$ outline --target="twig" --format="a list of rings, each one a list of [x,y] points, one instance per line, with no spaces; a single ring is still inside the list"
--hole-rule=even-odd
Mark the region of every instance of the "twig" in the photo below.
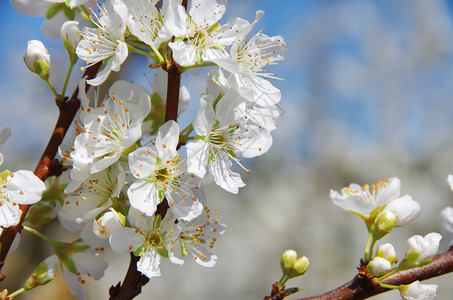
[[[453,272],[453,248],[448,251],[434,257],[432,262],[422,267],[400,271],[381,282],[387,284],[394,285],[409,284],[417,280],[421,281],[424,280]],[[381,288],[375,278],[369,279],[360,274],[349,282],[323,295],[297,299],[300,300],[352,300],[364,299],[389,291],[388,289]]]

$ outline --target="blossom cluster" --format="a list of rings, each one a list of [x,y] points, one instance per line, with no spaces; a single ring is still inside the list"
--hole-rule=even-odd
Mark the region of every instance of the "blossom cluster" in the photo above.
[[[60,155],[70,170],[64,197],[57,214],[62,224],[71,231],[79,231],[84,244],[97,254],[108,245],[117,253],[131,252],[140,258],[136,269],[148,277],[161,276],[159,262],[164,258],[175,264],[183,264],[185,257],[191,257],[200,265],[209,267],[215,265],[217,257],[211,249],[227,227],[216,218],[217,211],[209,210],[203,189],[212,182],[234,195],[245,185],[239,170],[248,171],[242,159],[259,156],[267,152],[272,144],[272,132],[276,127],[281,112],[278,106],[281,96],[280,91],[270,83],[269,78],[279,79],[266,68],[285,59],[287,49],[283,38],[279,36],[270,37],[260,31],[253,35],[249,34],[264,13],[259,10],[252,22],[236,17],[223,24],[219,22],[226,10],[227,0],[191,0],[185,8],[180,0],[157,1],[147,0],[65,1],[44,0],[34,1],[12,0],[13,5],[22,13],[30,14],[38,7],[52,19],[56,15],[68,15],[68,10],[87,20],[89,24],[79,30],[82,19],[76,16],[61,26],[60,34],[72,65],[78,58],[84,62],[82,69],[98,63],[103,63],[94,79],[83,78],[79,85],[80,110],[75,119],[72,132],[60,148]],[[166,120],[167,90],[169,83],[166,71],[180,74],[197,67],[212,67],[207,75],[205,92],[199,97],[200,104],[192,122],[182,129],[176,120]],[[160,68],[155,77],[152,92],[137,84],[122,80],[111,83],[108,79],[112,72],[118,72],[132,52],[146,56],[152,68]],[[45,80],[49,79],[50,57],[40,41],[31,41],[24,59],[29,69]],[[184,111],[190,99],[187,89],[183,86],[179,93],[178,115]],[[95,86],[111,84],[106,95],[85,93],[86,85]],[[77,288],[71,287],[72,291],[82,297]]]
[[[438,251],[441,240],[447,250],[453,243],[453,208],[447,207],[440,213],[439,222],[441,234],[433,232],[428,234],[424,237],[417,235],[413,236],[407,240],[406,252],[404,257],[396,268],[395,265],[398,261],[395,249],[390,243],[381,244],[375,252],[376,242],[388,234],[396,227],[401,227],[415,220],[421,213],[420,204],[408,195],[400,196],[401,182],[397,176],[371,185],[364,185],[352,184],[342,189],[340,193],[331,189],[330,196],[334,204],[345,210],[357,215],[364,220],[369,232],[369,238],[365,252],[364,261],[366,265],[366,274],[372,277],[377,277],[378,281],[383,280],[399,271],[423,266],[431,262]],[[437,284],[421,284],[418,280],[408,285],[392,286],[385,285],[386,288],[398,288],[403,299],[407,300],[416,299],[432,299],[436,296]],[[453,175],[449,175],[448,181],[453,191]]]

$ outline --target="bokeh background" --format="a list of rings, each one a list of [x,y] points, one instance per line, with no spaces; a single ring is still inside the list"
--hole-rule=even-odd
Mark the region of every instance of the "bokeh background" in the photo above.
[[[310,259],[310,270],[304,277],[290,280],[287,286],[299,286],[304,289],[291,299],[323,293],[353,278],[367,239],[366,228],[360,219],[334,206],[329,198],[330,188],[338,190],[352,182],[366,184],[397,175],[402,181],[402,194],[409,194],[423,206],[421,218],[404,228],[398,228],[381,242],[392,242],[401,260],[405,250],[405,241],[412,235],[439,231],[437,220],[439,212],[446,206],[453,205],[453,194],[446,182],[447,175],[453,172],[453,35],[453,1],[397,0],[282,0],[230,0],[223,22],[234,15],[253,21],[256,10],[263,9],[266,13],[255,29],[264,28],[267,35],[282,35],[288,44],[288,61],[272,69],[287,82],[273,81],[282,91],[281,109],[285,112],[274,135],[274,145],[266,155],[244,163],[252,172],[244,177],[247,185],[235,196],[213,186],[207,190],[211,209],[219,210],[219,217],[227,226],[227,231],[216,244],[215,252],[219,258],[215,268],[206,269],[189,260],[181,268],[166,261],[161,262],[162,277],[151,279],[138,299],[262,299],[270,290],[271,284],[280,278],[279,257],[284,250],[293,249]],[[11,126],[12,136],[1,149],[6,161],[2,169],[34,169],[56,120],[57,112],[52,95],[45,84],[25,67],[22,58],[28,40],[38,39],[44,42],[51,55],[51,79],[57,88],[61,85],[66,71],[67,59],[60,40],[49,40],[42,35],[40,28],[44,18],[20,16],[7,1],[0,1],[1,42],[0,53],[0,128]],[[50,246],[24,232],[20,248],[10,255],[3,270],[7,277],[0,287],[13,291],[22,285],[33,268],[51,253]],[[86,287],[87,299],[107,299],[108,287],[123,279],[129,260],[129,255],[118,256],[107,252],[106,259],[110,264],[105,277],[98,282],[87,280]],[[146,69],[146,59],[133,55],[119,76],[140,83],[149,89],[154,74]],[[46,287],[39,288],[16,299],[72,299],[60,276]],[[199,76],[187,75],[183,82],[192,93],[191,107],[181,117],[181,123],[186,124],[194,115],[204,83],[204,74],[202,70]],[[439,284],[438,299],[450,299],[453,293],[452,274],[431,281]],[[74,236],[52,224],[42,229],[47,234],[63,241],[72,241]],[[374,299],[400,299],[398,292],[391,292]],[[81,73],[75,71],[69,89],[73,89]]]

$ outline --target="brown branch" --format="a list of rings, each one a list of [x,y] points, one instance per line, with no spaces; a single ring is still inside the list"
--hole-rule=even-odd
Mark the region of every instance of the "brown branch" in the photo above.
[[[400,271],[381,282],[385,284],[394,285],[409,284],[417,280],[421,281],[449,273],[453,272],[453,250],[452,248],[448,251],[434,257],[432,262],[422,267]],[[367,278],[363,274],[359,274],[349,282],[323,295],[297,299],[300,300],[352,300],[364,299],[389,291],[388,289],[381,288],[375,278]]]
[[[80,105],[80,102],[78,98],[78,86],[69,100],[63,101],[56,99],[57,106],[59,107],[59,115],[54,129],[47,145],[33,173],[44,182],[49,176],[53,175],[51,171],[55,156],[62,141]],[[1,234],[0,239],[1,248],[0,253],[0,270],[1,270],[12,243],[17,233],[21,231],[23,222],[29,209],[30,205],[19,205],[19,208],[23,211],[18,225],[6,228],[4,228]],[[94,78],[98,71],[101,64],[100,62],[87,68],[83,76],[87,76],[88,79]],[[85,87],[88,89],[89,85]]]
[[[109,290],[110,300],[127,300],[132,299],[141,293],[141,287],[146,284],[150,279],[141,273],[142,272],[137,271],[137,267],[136,265],[140,258],[131,253],[130,254],[130,264],[124,280],[122,286],[120,281],[116,286],[112,286]]]

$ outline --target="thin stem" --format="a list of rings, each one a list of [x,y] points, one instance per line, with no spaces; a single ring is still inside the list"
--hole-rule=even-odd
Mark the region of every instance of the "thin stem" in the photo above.
[[[54,243],[51,239],[46,236],[38,231],[32,228],[25,225],[24,224],[23,229],[39,237],[50,244],[53,245]]]
[[[53,93],[55,97],[55,98],[59,99],[60,97],[61,96],[57,93],[52,84],[49,80],[50,79],[45,79],[45,81],[48,85]]]
[[[71,62],[73,61],[70,59],[70,63],[67,74],[66,75],[65,81],[62,89],[61,96],[62,97],[66,96],[65,95],[66,90],[69,80],[71,74],[74,66],[75,64],[75,62]]]
[[[290,278],[289,278],[287,274],[283,274],[280,280],[279,279],[280,286],[282,286],[283,287]]]
[[[399,289],[399,286],[387,284],[380,283],[380,285],[382,288],[391,289]]]
[[[186,70],[192,68],[202,67],[211,66],[217,66],[217,64],[215,63],[209,62],[211,63],[205,63],[192,65],[181,67],[181,69]]]
[[[181,132],[181,135],[186,136],[188,136],[193,130],[193,123],[190,123],[189,125],[184,128]]]
[[[395,274],[399,271],[398,267],[397,269],[393,270],[390,272],[378,278],[378,281],[382,281],[385,280],[385,279],[390,277]]]
[[[374,236],[373,234],[372,241],[370,247],[369,255],[370,255],[368,259],[369,260],[371,260],[374,252],[374,250],[377,240],[376,241]]]
[[[8,295],[9,298],[11,298],[15,297],[20,294],[26,291],[24,287],[22,287],[22,288]]]
[[[157,58],[149,53],[140,49],[136,48],[133,46],[129,44],[128,43],[128,48],[130,52],[133,52],[141,54],[152,59],[156,61],[158,61],[158,58]]]
[[[160,64],[162,64],[164,61],[164,59],[158,50],[158,48],[157,50],[154,46],[150,46],[150,47],[154,53],[155,53],[158,60],[155,60]]]
[[[372,242],[373,236],[372,232],[369,232],[369,233],[366,246],[365,251],[364,257],[365,261],[369,261],[370,259],[370,250]]]

